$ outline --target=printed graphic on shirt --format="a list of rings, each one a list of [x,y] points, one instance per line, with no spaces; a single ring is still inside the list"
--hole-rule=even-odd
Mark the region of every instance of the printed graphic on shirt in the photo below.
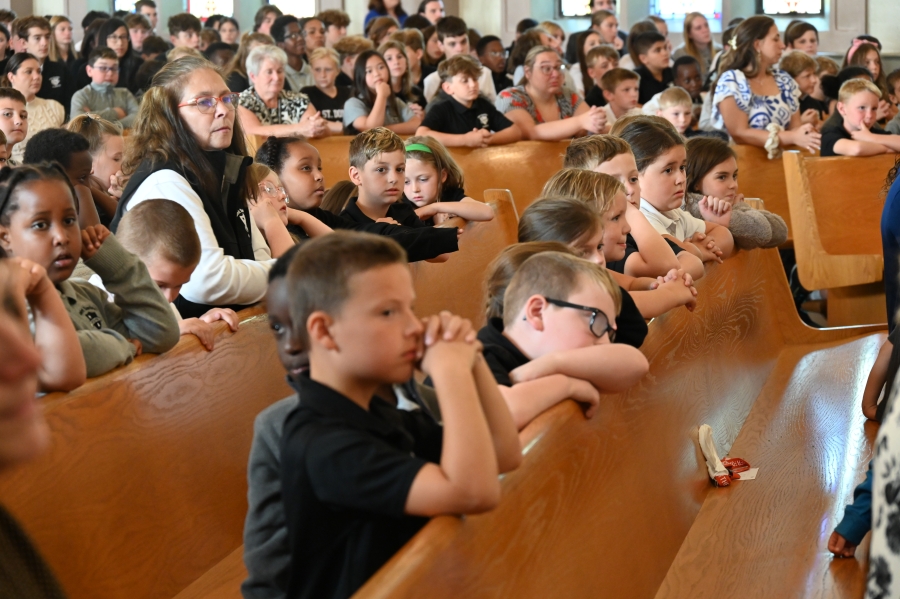
[[[80,316],[81,316],[89,320],[91,324],[95,329],[100,330],[104,327],[100,316],[95,308],[86,306],[79,309]]]
[[[481,123],[481,127],[486,130],[489,126],[489,118],[488,114],[484,113],[477,115],[477,120]]]
[[[61,87],[61,77],[59,76],[50,76],[49,80],[51,84],[52,88],[56,89]]]
[[[244,226],[247,233],[249,234],[249,229],[246,218],[244,209],[238,209],[237,214],[238,218],[241,220]]]

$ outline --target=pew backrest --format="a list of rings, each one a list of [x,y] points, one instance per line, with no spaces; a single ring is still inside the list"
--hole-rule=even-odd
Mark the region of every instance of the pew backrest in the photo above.
[[[52,434],[51,447],[39,459],[0,476],[0,500],[20,520],[60,579],[69,597],[100,599],[169,599],[242,544],[243,521],[246,513],[246,466],[256,413],[290,393],[262,307],[242,310],[240,330],[230,335],[221,324],[214,351],[207,353],[193,336],[184,337],[174,349],[160,356],[140,358],[133,364],[96,379],[69,394],[54,394],[45,398],[45,412]]]

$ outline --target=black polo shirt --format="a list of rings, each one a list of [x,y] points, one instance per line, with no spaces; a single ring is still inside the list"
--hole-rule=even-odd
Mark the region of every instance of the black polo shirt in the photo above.
[[[438,132],[449,134],[463,134],[468,133],[475,129],[486,129],[493,132],[501,131],[511,126],[512,122],[496,109],[492,102],[479,96],[468,108],[446,93],[442,93],[437,100],[432,103],[425,115],[422,126]]]
[[[58,101],[64,107],[67,117],[70,111],[71,99],[73,93],[70,81],[70,74],[68,68],[64,63],[47,60],[45,60],[41,70],[42,76],[42,84],[40,89],[36,96],[45,99]]]
[[[838,140],[844,139],[852,141],[852,136],[844,127],[843,117],[836,111],[834,115],[830,118],[826,122],[821,131],[821,142],[820,157],[838,156],[833,149]],[[874,134],[885,135],[890,134],[876,125],[870,128],[870,132]]]
[[[491,318],[488,322],[477,334],[477,338],[483,345],[483,355],[498,385],[509,386],[513,385],[509,375],[511,371],[531,361],[510,339],[503,335],[503,320],[499,318]]]
[[[648,68],[643,65],[633,70],[640,75],[639,97],[638,103],[642,105],[651,100],[656,94],[664,91],[674,84],[674,73],[671,67],[664,69],[662,73],[663,81],[657,81]]]
[[[429,225],[418,218],[415,212],[417,206],[404,197],[390,206],[387,212],[387,218],[391,218],[397,221],[400,225],[413,228],[428,227]],[[349,201],[341,216],[358,223],[373,223],[375,221],[364,214],[357,204],[358,198],[352,197]]]
[[[281,447],[282,491],[291,557],[290,577],[287,596],[292,599],[341,599],[349,597],[427,523],[428,519],[405,515],[404,510],[413,480],[427,462],[439,463],[442,444],[442,428],[421,411],[407,412],[398,410],[377,397],[373,398],[367,411],[336,391],[311,379],[303,378],[295,383],[301,402],[286,418]]]

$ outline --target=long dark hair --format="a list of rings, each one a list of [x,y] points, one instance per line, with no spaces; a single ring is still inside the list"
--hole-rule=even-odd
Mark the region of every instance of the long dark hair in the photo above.
[[[152,84],[143,97],[122,166],[123,173],[132,174],[144,160],[157,164],[173,161],[181,164],[185,171],[193,173],[198,179],[204,191],[212,197],[218,197],[220,182],[216,177],[206,152],[201,148],[182,120],[178,107],[185,86],[192,73],[201,70],[210,70],[222,76],[221,69],[205,59],[191,56],[185,56],[167,64],[154,76]],[[235,115],[232,140],[225,152],[242,156],[247,155],[244,133],[239,118]],[[248,185],[246,197],[252,196]]]
[[[736,49],[728,45],[719,65],[719,74],[729,70],[738,70],[744,72],[747,76],[752,78],[759,74],[759,65],[756,51],[753,45],[755,41],[764,39],[775,24],[774,20],[767,16],[757,15],[742,21],[736,28],[732,39],[736,45]]]
[[[8,60],[0,80],[0,86],[7,87],[12,87],[12,86],[7,74],[16,74],[26,60],[36,60],[40,66],[40,61],[32,54],[25,52],[18,52],[12,55]]]
[[[701,137],[695,137],[688,140],[685,145],[687,158],[686,169],[686,188],[687,192],[701,193],[700,186],[704,177],[715,167],[730,158],[736,158],[736,154],[727,142],[717,138]]]
[[[388,74],[388,83],[390,86],[390,72],[386,62],[381,54],[375,50],[368,50],[359,54],[354,65],[354,84],[352,94],[362,100],[366,106],[370,109],[374,106],[375,98],[375,93],[369,89],[366,83],[366,65],[369,59],[375,57],[382,61]],[[392,111],[399,118],[400,112],[395,95],[392,90],[386,105],[386,111]]]
[[[369,0],[368,9],[376,11],[380,16],[388,15],[388,12],[385,6],[384,0]],[[408,15],[402,7],[402,2],[399,2],[395,9],[397,17],[404,17]]]
[[[593,79],[587,74],[588,68],[584,46],[589,35],[599,35],[599,33],[593,30],[589,30],[578,34],[577,42],[577,56],[579,65],[580,65],[583,88],[585,96],[590,92],[594,85]]]
[[[0,225],[9,226],[11,215],[19,208],[12,194],[18,185],[31,181],[40,180],[58,180],[64,182],[69,190],[77,212],[79,208],[78,200],[73,187],[64,169],[58,163],[43,162],[38,164],[31,164],[14,167],[5,166],[0,171]]]
[[[131,42],[126,23],[122,20],[117,18],[111,18],[106,20],[99,29],[96,36],[96,47],[107,47],[107,37],[111,35],[121,28],[125,28],[126,32],[126,36],[128,39],[126,52],[122,58],[128,55],[131,49]]]

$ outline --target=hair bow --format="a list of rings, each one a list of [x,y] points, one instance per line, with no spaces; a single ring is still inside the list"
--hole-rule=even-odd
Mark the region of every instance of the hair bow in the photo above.
[[[847,63],[849,63],[852,57],[857,50],[862,44],[867,43],[867,40],[856,38],[851,41],[851,46],[847,54]]]

